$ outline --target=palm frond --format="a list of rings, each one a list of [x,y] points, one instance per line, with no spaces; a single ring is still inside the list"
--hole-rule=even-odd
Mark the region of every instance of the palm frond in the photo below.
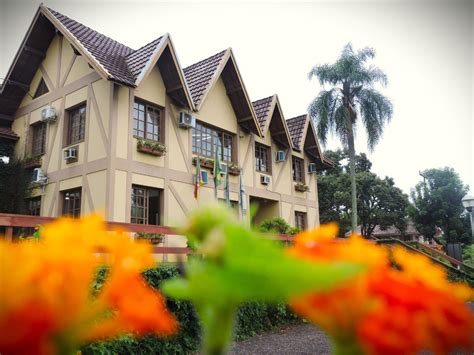
[[[309,104],[308,111],[310,116],[314,121],[316,125],[316,128],[319,139],[323,145],[326,145],[328,133],[334,131],[334,113],[337,108],[342,102],[339,96],[338,90],[334,88],[330,90],[324,90]]]
[[[381,138],[385,124],[386,124],[391,120],[393,112],[393,107],[391,101],[379,92],[377,90],[370,88],[372,89],[361,89],[357,96],[356,100],[359,106],[360,116],[367,132],[368,140],[368,146],[370,150],[373,150],[375,146]]]

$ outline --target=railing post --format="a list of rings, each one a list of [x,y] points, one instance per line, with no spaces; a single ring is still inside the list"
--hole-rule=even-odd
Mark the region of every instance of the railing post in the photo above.
[[[13,234],[13,227],[6,227],[5,236],[5,240],[8,242],[12,242]]]

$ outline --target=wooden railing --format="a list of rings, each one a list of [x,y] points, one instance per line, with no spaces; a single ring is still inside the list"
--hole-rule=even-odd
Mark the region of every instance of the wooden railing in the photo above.
[[[12,241],[13,237],[14,228],[30,228],[38,225],[44,225],[53,222],[57,218],[49,217],[44,217],[15,214],[6,214],[0,213],[0,228],[5,226],[5,231],[4,235],[6,240]],[[108,229],[113,230],[119,228],[128,232],[136,233],[140,232],[162,234],[171,238],[179,236],[179,232],[174,228],[166,226],[135,224],[119,222],[111,222],[107,221]],[[154,253],[161,254],[190,254],[192,250],[186,247],[176,247],[154,246]],[[291,244],[292,236],[283,234],[270,237],[273,239],[283,241],[286,245]]]
[[[418,242],[409,242],[409,243],[396,239],[381,239],[376,241],[376,244],[392,246],[397,245],[401,246],[410,251],[422,254],[431,259],[435,263],[445,268],[449,274],[453,276],[454,278],[468,282],[470,285],[474,285],[474,269],[471,267],[437,250]]]

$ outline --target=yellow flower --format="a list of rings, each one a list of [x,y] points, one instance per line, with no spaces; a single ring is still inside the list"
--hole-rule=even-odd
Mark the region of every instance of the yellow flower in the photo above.
[[[64,351],[65,346],[73,349],[85,341],[112,336],[125,332],[132,332],[139,335],[150,332],[165,335],[173,333],[177,327],[176,319],[165,309],[164,300],[158,292],[147,285],[141,274],[143,269],[154,265],[151,246],[134,242],[125,234],[119,231],[109,232],[103,220],[97,216],[91,216],[80,220],[62,219],[44,227],[41,242],[0,243],[0,353],[29,353],[50,354]],[[109,266],[109,276],[97,298],[90,295],[97,268],[102,265]]]

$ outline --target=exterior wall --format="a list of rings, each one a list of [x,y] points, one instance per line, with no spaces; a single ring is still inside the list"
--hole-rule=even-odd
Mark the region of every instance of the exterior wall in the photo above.
[[[48,124],[47,131],[46,153],[42,158],[42,167],[49,179],[44,191],[36,189],[33,194],[42,196],[41,214],[45,216],[57,216],[61,214],[61,191],[82,186],[82,213],[99,212],[111,221],[130,222],[132,185],[139,185],[161,189],[163,208],[161,219],[162,224],[172,226],[182,224],[190,211],[204,204],[215,201],[212,175],[209,169],[209,184],[199,189],[199,199],[193,199],[193,175],[196,167],[192,164],[192,130],[180,129],[177,123],[181,108],[173,104],[168,96],[160,73],[156,67],[138,88],[130,88],[107,81],[91,69],[83,56],[77,56],[65,38],[57,36],[53,41],[42,64],[32,82],[30,92],[34,92],[41,78],[46,78],[50,92],[36,99],[25,97],[17,113],[12,129],[21,137],[15,148],[18,156],[28,156],[29,125],[39,120],[43,106],[50,104],[58,111],[58,122]],[[219,79],[208,95],[200,112],[196,113],[197,119],[207,124],[220,128],[235,135],[234,150],[235,163],[242,168],[248,209],[250,197],[275,201],[259,212],[259,220],[273,216],[281,216],[294,226],[294,211],[307,212],[308,226],[319,225],[319,219],[315,175],[306,175],[306,183],[311,187],[309,192],[301,193],[294,190],[291,168],[291,154],[305,158],[305,171],[309,159],[304,154],[287,150],[286,161],[275,163],[275,153],[279,149],[268,133],[263,139],[245,132],[239,126],[222,81]],[[133,137],[133,103],[136,98],[164,108],[164,130],[161,141],[166,144],[167,153],[159,158],[136,151],[137,139]],[[82,102],[87,104],[85,140],[79,144],[78,162],[67,164],[63,158],[65,121],[68,109]],[[260,183],[260,173],[255,171],[255,141],[271,146],[271,185],[265,186]],[[238,176],[230,176],[231,201],[238,202]],[[185,244],[185,239],[165,238],[164,246],[181,246]],[[223,186],[219,186],[217,196],[220,200],[224,198]]]
[[[110,117],[110,84],[91,69],[84,57],[75,55],[69,43],[62,36],[56,35],[52,41],[45,58],[41,64],[30,85],[29,95],[24,97],[11,128],[21,137],[15,148],[17,157],[30,158],[31,133],[30,127],[41,120],[41,110],[47,105],[53,106],[57,112],[58,118],[56,122],[47,124],[46,132],[45,153],[41,157],[41,167],[49,180],[44,190],[37,188],[32,191],[32,196],[42,196],[41,216],[58,216],[61,212],[61,192],[73,188],[82,187],[81,212],[85,214],[92,212],[105,214],[107,209],[106,202],[107,166],[105,162],[108,158],[108,140],[107,133]],[[67,165],[62,153],[66,147],[64,138],[65,121],[68,109],[82,102],[86,103],[85,140],[72,146],[78,146],[78,161]],[[48,93],[34,99],[32,97],[36,90],[42,77],[49,89]]]

